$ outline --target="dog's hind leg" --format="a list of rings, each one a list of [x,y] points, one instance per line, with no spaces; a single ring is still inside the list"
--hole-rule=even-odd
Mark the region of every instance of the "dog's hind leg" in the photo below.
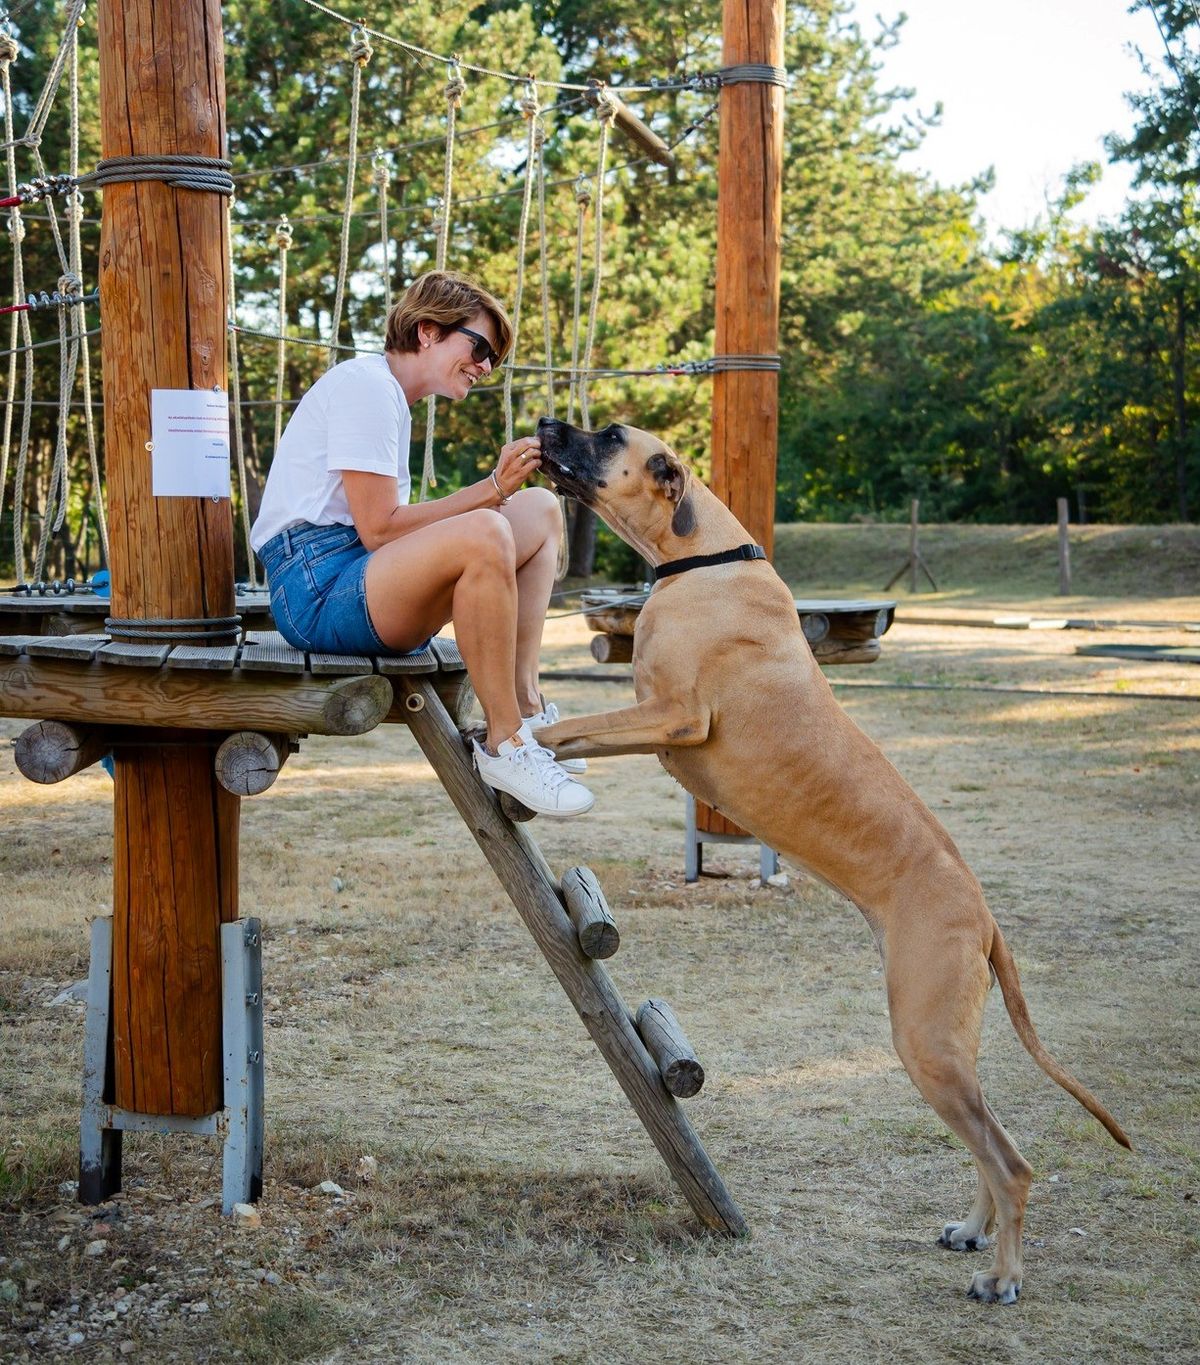
[[[1014,1303],[1022,1286],[1022,1227],[1032,1171],[985,1100],[975,1071],[980,1024],[989,981],[986,962],[978,948],[955,935],[947,935],[933,952],[928,940],[899,948],[889,944],[887,973],[893,1037],[899,1056],[920,1093],[974,1156],[980,1178],[980,1189],[966,1222],[942,1233],[941,1244],[969,1249],[969,1242],[978,1245],[990,1222],[997,1225],[995,1260],[991,1270],[975,1274],[967,1292],[986,1302]]]
[[[948,1250],[963,1252],[985,1250],[990,1244],[990,1235],[995,1225],[995,1204],[983,1167],[976,1161],[978,1176],[977,1194],[972,1208],[963,1222],[946,1223],[938,1240],[939,1245]]]

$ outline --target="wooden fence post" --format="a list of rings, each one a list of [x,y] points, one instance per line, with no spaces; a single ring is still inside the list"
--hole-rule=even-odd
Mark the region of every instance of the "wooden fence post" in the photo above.
[[[1071,595],[1071,575],[1069,533],[1069,516],[1068,499],[1060,496],[1057,501],[1058,557],[1059,574],[1058,595]]]

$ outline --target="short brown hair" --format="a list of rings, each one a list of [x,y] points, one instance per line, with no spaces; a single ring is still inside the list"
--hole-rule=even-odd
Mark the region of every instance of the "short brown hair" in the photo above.
[[[385,347],[388,351],[415,352],[420,349],[418,327],[421,322],[436,324],[441,337],[467,322],[481,310],[489,315],[495,327],[497,353],[502,359],[511,347],[513,336],[512,325],[504,308],[497,299],[473,280],[459,272],[434,270],[417,277],[392,308],[387,319]]]

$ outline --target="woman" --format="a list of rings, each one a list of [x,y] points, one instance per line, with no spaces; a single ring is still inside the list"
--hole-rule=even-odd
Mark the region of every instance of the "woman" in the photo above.
[[[500,303],[472,280],[455,272],[433,271],[416,279],[388,315],[384,354],[358,356],[327,371],[302,398],[278,446],[251,539],[268,575],[273,613],[280,632],[297,648],[337,653],[392,654],[418,650],[450,620],[486,719],[486,745],[474,744],[481,779],[543,815],[560,818],[585,813],[595,798],[532,739],[531,727],[557,719],[538,691],[538,658],[546,609],[552,588],[562,521],[556,497],[545,488],[521,489],[540,464],[537,437],[521,437],[504,446],[489,476],[439,500],[409,506],[411,406],[430,394],[458,400],[492,372],[512,345],[512,327]]]

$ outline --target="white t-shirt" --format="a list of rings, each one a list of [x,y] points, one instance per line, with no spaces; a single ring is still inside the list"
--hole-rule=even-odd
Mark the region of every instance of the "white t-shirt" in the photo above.
[[[404,391],[382,355],[364,355],[342,362],[319,378],[302,398],[285,429],[271,465],[259,512],[251,533],[251,544],[256,551],[285,529],[304,522],[320,525],[353,523],[342,479],[344,469],[384,474],[396,480],[398,505],[409,502],[411,484],[408,463],[412,416]]]

